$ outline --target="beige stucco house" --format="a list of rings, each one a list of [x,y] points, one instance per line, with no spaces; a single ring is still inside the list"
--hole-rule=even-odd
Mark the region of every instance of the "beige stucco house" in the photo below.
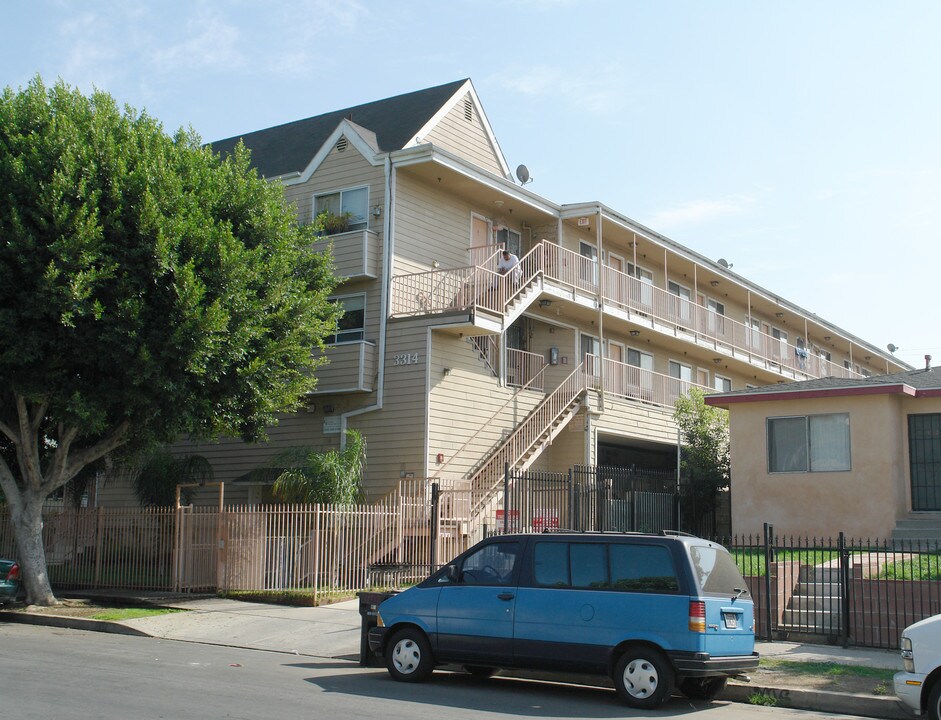
[[[852,538],[941,538],[941,366],[866,378],[826,378],[781,384],[710,395],[705,402],[730,410],[732,526],[737,534],[761,534],[764,523],[771,523],[778,535],[834,537],[841,531]]]
[[[271,466],[280,451],[291,445],[337,447],[348,427],[361,431],[368,443],[367,495],[379,499],[408,477],[491,491],[505,467],[562,470],[581,463],[673,468],[678,434],[671,418],[674,399],[693,385],[720,391],[828,376],[856,379],[905,369],[894,357],[731,271],[729,263],[704,257],[599,202],[565,204],[537,195],[521,170],[512,172],[470,80],[462,80],[214,142],[212,148],[227,153],[242,139],[262,175],[280,184],[303,224],[323,210],[350,215],[349,227],[322,242],[332,246],[342,283],[334,297],[347,311],[304,411],[283,418],[264,445],[247,445],[235,440],[179,447],[209,457],[231,503],[258,503],[270,499]],[[506,246],[520,259],[517,272],[498,273],[498,251]],[[102,501],[119,502],[116,486],[102,489]]]

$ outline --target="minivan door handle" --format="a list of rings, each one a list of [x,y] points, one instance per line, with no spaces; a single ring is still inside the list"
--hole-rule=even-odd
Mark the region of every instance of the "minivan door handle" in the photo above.
[[[508,601],[513,599],[514,598],[514,594],[510,593],[500,593],[497,597],[501,600]]]

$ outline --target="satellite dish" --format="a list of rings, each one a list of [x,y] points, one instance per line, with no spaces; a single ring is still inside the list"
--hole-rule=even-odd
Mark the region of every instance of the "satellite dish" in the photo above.
[[[723,258],[721,258],[716,262],[722,267],[727,269],[731,267],[729,263]]]
[[[898,347],[891,343],[887,345],[887,349],[888,349],[890,353],[895,353],[898,348]]]
[[[517,167],[516,172],[516,176],[520,183],[524,185],[531,181],[530,173],[527,167],[523,163]]]

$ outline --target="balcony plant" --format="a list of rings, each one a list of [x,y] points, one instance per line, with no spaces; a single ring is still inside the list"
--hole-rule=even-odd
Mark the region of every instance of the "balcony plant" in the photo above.
[[[350,212],[335,214],[327,210],[323,210],[315,216],[313,223],[318,234],[328,235],[332,235],[348,231],[353,216]]]

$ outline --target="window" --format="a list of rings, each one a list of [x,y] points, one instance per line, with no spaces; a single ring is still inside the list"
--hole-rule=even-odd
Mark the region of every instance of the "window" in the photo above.
[[[711,298],[706,298],[707,318],[707,331],[721,335],[725,333],[725,327],[724,323],[725,309],[724,304]]]
[[[521,253],[520,233],[516,231],[507,228],[503,228],[496,231],[496,238],[497,244],[508,250],[513,254],[519,257]]]
[[[537,542],[534,549],[534,580],[537,585],[552,587],[566,587],[638,592],[676,592],[679,586],[671,553],[666,547],[659,546],[619,543],[583,543]]]
[[[344,313],[337,323],[337,333],[331,338],[326,339],[327,344],[336,344],[364,340],[365,300],[365,295],[352,295],[338,298],[332,298],[331,301],[342,305]]]
[[[611,586],[615,590],[639,592],[675,592],[679,589],[672,558],[668,549],[661,546],[629,545],[612,544],[610,548]]]
[[[670,377],[680,380],[686,383],[692,382],[692,367],[672,360],[669,363],[669,373]]]
[[[486,545],[465,559],[461,569],[461,582],[465,584],[478,585],[508,585],[512,578],[516,560],[519,552],[519,543],[513,542],[499,542]]]
[[[349,213],[349,222],[344,230],[352,230],[365,229],[367,225],[368,187],[365,186],[317,196],[314,199],[314,217],[323,212],[327,212],[335,216],[343,216]],[[334,232],[342,232],[342,230],[334,230]]]
[[[691,315],[690,307],[691,303],[691,293],[689,289],[672,281],[668,281],[668,292],[677,298],[674,302],[673,309],[675,317],[684,322],[689,322]]]
[[[843,413],[777,418],[767,418],[768,469],[770,473],[847,471],[851,469],[849,415]]]
[[[718,375],[714,375],[714,382],[713,386],[716,391],[721,392],[730,392],[732,389],[732,384],[729,378],[722,377]]]

